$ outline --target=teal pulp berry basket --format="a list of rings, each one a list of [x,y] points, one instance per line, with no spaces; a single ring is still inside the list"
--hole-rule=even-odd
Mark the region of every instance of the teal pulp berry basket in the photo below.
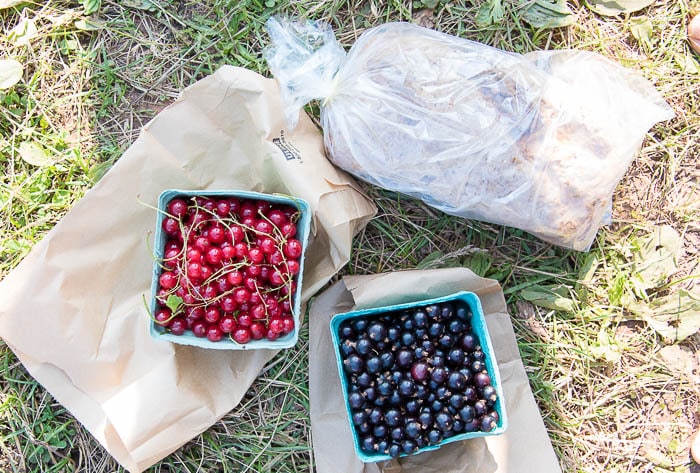
[[[353,438],[353,442],[356,453],[360,460],[364,462],[374,462],[390,460],[391,456],[385,453],[368,453],[361,448],[359,435],[352,421],[352,410],[348,399],[349,389],[348,376],[343,367],[343,358],[339,350],[341,339],[339,332],[342,323],[347,320],[363,317],[370,319],[375,316],[379,316],[387,314],[398,314],[404,310],[415,309],[450,301],[460,301],[468,305],[472,313],[471,320],[472,331],[477,337],[485,356],[486,369],[491,379],[491,384],[496,390],[498,396],[494,409],[498,415],[498,420],[495,428],[489,432],[478,431],[461,433],[445,439],[437,444],[425,446],[409,454],[401,453],[402,457],[416,454],[437,449],[446,444],[479,437],[498,435],[504,432],[507,428],[507,420],[501,380],[496,359],[480,301],[477,295],[470,292],[463,291],[446,296],[421,300],[415,302],[371,308],[337,314],[331,319],[330,327],[346,410]]]
[[[189,330],[180,336],[169,332],[155,322],[151,316],[150,333],[153,338],[178,344],[221,350],[281,349],[294,346],[298,340],[303,270],[311,223],[311,212],[309,204],[302,199],[281,195],[238,190],[210,190],[206,191],[169,189],[162,192],[159,197],[154,242],[154,260],[152,274],[151,294],[149,307],[151,315],[155,313],[157,306],[156,298],[162,267],[161,262],[164,256],[164,248],[167,236],[161,227],[167,213],[166,209],[169,202],[176,197],[187,199],[192,197],[231,198],[266,201],[275,204],[292,206],[300,211],[300,217],[297,222],[297,232],[295,238],[302,243],[302,254],[299,259],[300,269],[296,277],[297,285],[292,297],[292,315],[294,322],[294,327],[293,331],[274,340],[251,340],[245,344],[239,344],[226,335],[219,341],[211,341],[205,337],[197,337]]]

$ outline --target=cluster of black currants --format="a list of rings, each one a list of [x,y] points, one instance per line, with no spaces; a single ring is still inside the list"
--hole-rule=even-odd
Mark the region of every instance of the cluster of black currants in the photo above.
[[[387,454],[393,458],[414,452],[422,447],[441,443],[444,439],[468,432],[490,432],[497,427],[499,416],[495,406],[498,396],[486,367],[485,354],[471,324],[472,311],[465,302],[458,300],[403,310],[346,319],[339,326],[340,351],[348,388],[348,401],[351,408],[352,423],[363,451],[368,454]]]

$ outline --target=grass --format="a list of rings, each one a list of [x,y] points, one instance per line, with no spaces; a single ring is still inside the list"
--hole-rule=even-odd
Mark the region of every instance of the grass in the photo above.
[[[614,223],[600,232],[590,253],[578,253],[550,246],[518,230],[446,216],[421,203],[361,184],[378,205],[380,213],[355,240],[352,259],[342,274],[364,274],[418,267],[465,266],[482,275],[498,279],[504,288],[528,377],[562,468],[568,472],[700,472],[688,454],[689,436],[700,424],[699,335],[671,344],[628,311],[631,303],[656,300],[680,290],[697,290],[700,241],[697,159],[700,130],[699,58],[690,51],[683,33],[689,14],[700,6],[682,1],[659,1],[641,12],[615,17],[598,16],[582,2],[568,2],[578,19],[571,27],[537,31],[522,20],[522,9],[506,1],[502,20],[488,25],[476,21],[480,3],[437,1],[433,10],[423,10],[421,2],[338,0],[321,2],[273,0],[183,2],[147,0],[102,1],[86,26],[75,22],[84,18],[83,3],[52,0],[0,9],[0,58],[14,58],[26,66],[22,82],[0,94],[0,279],[12,269],[135,140],[140,127],[176,98],[181,89],[228,63],[267,73],[260,49],[266,44],[263,21],[276,11],[299,14],[330,21],[343,45],[349,47],[364,29],[389,21],[419,19],[442,31],[520,53],[543,49],[575,48],[596,51],[642,73],[654,83],[674,109],[676,118],[652,128],[640,153],[614,194]],[[313,463],[308,414],[307,331],[298,346],[274,359],[254,383],[240,405],[202,434],[154,466],[152,472],[223,471],[311,471]],[[28,375],[9,349],[0,342],[0,471],[122,471],[108,453]],[[683,239],[677,272],[658,286],[639,288],[634,260],[642,241],[655,225],[670,224]],[[32,20],[37,32],[23,39],[7,33],[22,21]],[[647,39],[636,40],[631,31],[644,15],[653,28]],[[37,167],[21,158],[28,145],[45,164]],[[556,295],[541,296],[540,289],[557,289]]]

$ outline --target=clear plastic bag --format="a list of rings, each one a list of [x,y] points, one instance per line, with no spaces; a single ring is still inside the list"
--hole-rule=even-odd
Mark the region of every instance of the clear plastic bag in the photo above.
[[[321,101],[321,123],[328,155],[337,166],[377,186],[414,196],[445,213],[520,228],[552,243],[577,250],[588,250],[600,226],[609,222],[612,193],[640,147],[647,131],[658,121],[673,118],[673,112],[653,86],[642,77],[595,53],[579,51],[545,51],[520,55],[406,23],[390,23],[365,31],[346,55],[326,24],[273,18],[267,24],[272,43],[264,54],[281,88],[287,120],[293,126],[302,106],[315,98]]]

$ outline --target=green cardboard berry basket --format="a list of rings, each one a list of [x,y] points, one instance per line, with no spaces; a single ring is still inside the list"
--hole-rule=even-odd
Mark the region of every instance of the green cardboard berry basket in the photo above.
[[[497,362],[480,301],[477,295],[470,292],[462,291],[451,295],[408,303],[371,308],[337,314],[331,319],[330,327],[347,416],[352,434],[354,447],[357,455],[362,462],[374,462],[390,460],[390,456],[384,452],[374,453],[365,452],[360,445],[359,435],[352,422],[352,410],[348,401],[349,382],[343,366],[343,359],[339,350],[340,340],[339,330],[342,322],[349,319],[392,313],[397,313],[409,309],[415,309],[449,301],[461,301],[469,306],[472,314],[471,320],[472,330],[479,340],[481,346],[485,356],[486,369],[498,396],[494,409],[498,414],[497,427],[488,432],[478,431],[461,433],[445,439],[437,444],[425,446],[409,454],[403,453],[399,456],[403,457],[437,449],[446,444],[479,437],[498,435],[504,432],[507,428],[507,420],[501,380]]]
[[[311,223],[311,212],[309,204],[303,199],[277,194],[269,194],[250,191],[236,190],[190,190],[166,189],[160,195],[158,201],[158,209],[155,230],[151,293],[149,309],[151,315],[156,312],[157,304],[156,297],[162,268],[160,263],[163,259],[166,235],[162,228],[162,223],[167,214],[166,209],[169,202],[176,197],[189,198],[198,196],[215,198],[230,197],[253,200],[263,200],[275,204],[282,204],[291,206],[299,210],[301,216],[297,222],[297,233],[295,237],[302,243],[303,253],[299,259],[300,270],[295,280],[297,284],[296,289],[292,297],[292,314],[294,321],[294,327],[293,331],[274,340],[251,340],[245,344],[239,344],[226,335],[219,341],[213,342],[204,337],[199,339],[189,329],[183,335],[175,335],[156,323],[152,316],[150,323],[150,334],[153,338],[178,344],[221,350],[281,349],[294,346],[298,340],[303,270]]]

